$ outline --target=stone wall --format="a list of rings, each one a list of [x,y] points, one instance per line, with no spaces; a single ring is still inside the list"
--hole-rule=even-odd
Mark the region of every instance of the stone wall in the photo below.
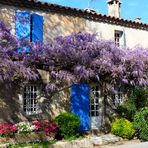
[[[15,13],[19,11],[24,11],[38,14],[42,16],[43,16],[44,21],[43,32],[43,37],[45,42],[50,42],[55,36],[60,35],[68,35],[74,32],[81,32],[85,31],[86,21],[84,18],[82,18],[74,16],[67,15],[54,13],[49,13],[41,11],[33,10],[22,8],[16,8],[16,7],[0,5],[0,20],[3,20],[7,25],[7,26],[12,28],[12,33],[15,34]]]
[[[13,86],[13,88],[8,90],[3,88],[0,91],[0,123],[6,122],[11,123],[17,123],[23,121],[32,121],[40,118],[45,119],[49,119],[53,118],[63,112],[70,111],[70,99],[69,90],[67,93],[67,90],[61,92],[55,95],[51,98],[48,97],[47,99],[40,103],[40,107],[41,111],[39,114],[34,115],[30,115],[28,116],[24,114],[22,105],[18,94],[20,94],[20,91],[16,91]]]
[[[17,123],[23,121],[32,121],[40,118],[43,119],[51,119],[55,117],[61,113],[70,111],[70,93],[71,89],[69,88],[64,89],[52,95],[52,97],[48,96],[44,97],[44,93],[43,95],[42,90],[40,92],[40,96],[38,97],[39,107],[40,105],[40,110],[39,114],[33,115],[26,115],[23,110],[23,87],[24,85],[21,86],[13,85],[10,87],[5,86],[7,85],[1,84],[0,87],[0,123],[6,122],[11,123]],[[41,86],[41,84],[49,82],[48,73],[47,75],[48,72],[41,70],[39,70],[39,71],[42,76],[42,78],[43,82],[35,82],[32,84],[36,84]]]
[[[10,94],[6,93],[8,92],[2,85],[2,89],[0,91],[0,122],[10,122],[14,123],[22,121],[31,121],[37,118],[41,118],[45,119],[49,118],[53,118],[59,114],[63,112],[70,111],[70,93],[71,89],[69,88],[59,92],[50,98],[50,97],[46,98],[42,97],[40,99],[40,104],[41,110],[40,114],[28,116],[25,115],[23,111],[22,98],[22,89],[15,88],[9,89]],[[44,40],[45,42],[50,41],[57,35],[67,35],[73,32],[79,32],[83,30],[84,30],[84,19],[76,17],[70,16],[66,16],[58,14],[52,13],[52,15],[42,11],[38,11],[34,10],[34,11],[27,9],[12,7],[8,6],[0,5],[0,20],[4,21],[8,27],[12,28],[12,33],[15,34],[15,13],[18,11],[25,11],[42,15],[44,18]],[[43,83],[47,83],[49,80],[49,75],[46,71],[39,70],[40,75],[41,73]]]
[[[44,142],[54,140],[54,137],[50,136],[48,136],[43,132],[41,131],[39,132],[24,133],[18,134],[20,133],[16,133],[13,135],[12,136],[0,137],[0,148],[4,148],[2,147],[4,146],[8,147],[11,143],[11,145],[14,144],[24,144],[33,143],[41,141]]]
[[[134,47],[138,45],[145,47],[148,47],[148,43],[147,41],[148,35],[148,31],[146,30],[142,30],[130,27],[126,27],[105,22],[90,20],[84,18],[76,15],[71,15],[67,13],[63,14],[58,13],[54,12],[48,12],[23,8],[16,7],[10,6],[0,5],[0,19],[4,21],[8,26],[12,28],[12,31],[15,35],[15,12],[20,11],[25,11],[33,13],[36,13],[43,16],[44,20],[44,41],[47,42],[51,41],[55,36],[60,35],[68,35],[74,32],[86,32],[97,33],[99,37],[103,39],[112,40],[114,41],[114,32],[115,30],[122,31],[125,33],[125,43],[127,47]]]
[[[3,20],[7,25],[7,26],[12,28],[12,33],[15,34],[15,13],[18,11],[25,11],[39,14],[43,16],[44,20],[44,41],[47,42],[52,40],[55,36],[60,35],[68,35],[72,33],[73,32],[86,32],[97,33],[100,38],[110,40],[114,40],[114,31],[116,30],[120,30],[125,32],[126,36],[126,43],[127,47],[133,47],[139,44],[145,47],[148,47],[148,41],[147,43],[148,35],[148,31],[131,28],[129,28],[122,26],[118,25],[114,25],[97,21],[89,20],[82,18],[84,17],[73,16],[67,13],[68,14],[61,14],[54,12],[46,12],[42,11],[16,7],[3,5],[0,5],[0,20]],[[33,120],[31,119],[38,117],[36,116],[25,116],[21,110],[20,98],[21,92],[18,88],[9,89],[9,94],[8,91],[2,86],[1,85],[0,94],[0,122],[18,122],[24,120]],[[51,98],[46,98],[45,100],[48,99],[48,103],[44,104],[43,101],[44,103],[44,98],[41,99],[42,106],[42,110],[40,116],[40,117],[45,118],[50,117],[54,117],[60,113],[62,112],[69,111],[70,109],[70,89],[66,89],[66,90],[60,92],[55,95]],[[43,82],[47,82],[49,77],[47,73],[42,71],[40,71],[41,74],[43,78]],[[106,118],[106,122],[110,123],[110,117]],[[103,105],[101,105],[102,109],[102,117],[103,115]],[[112,114],[112,112],[109,113]]]

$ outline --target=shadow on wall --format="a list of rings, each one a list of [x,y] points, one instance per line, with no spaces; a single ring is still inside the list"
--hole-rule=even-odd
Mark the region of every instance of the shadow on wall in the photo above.
[[[17,88],[14,87],[16,86],[10,87],[12,88],[7,88],[3,85],[0,85],[0,122],[18,122],[20,120],[19,117],[19,108],[20,108],[18,95],[17,94]]]
[[[49,119],[53,118],[63,112],[64,112],[70,111],[70,98],[69,93],[70,95],[70,91],[69,89],[63,90],[65,91],[58,92],[51,98],[47,98],[50,99],[45,101],[47,102],[42,102],[41,107],[41,113],[36,115],[26,116],[21,110],[21,104],[18,96],[19,92],[18,88],[20,87],[12,86],[12,87],[8,89],[3,86],[5,85],[0,85],[0,124],[1,122],[10,123],[17,123],[23,121],[32,121],[40,118],[43,119]]]
[[[114,117],[117,117],[115,105],[114,107],[111,95],[110,96],[108,95],[109,96],[104,96],[104,100],[105,110],[105,114],[104,112],[105,116],[105,120],[104,118],[105,121],[104,122],[105,126],[104,124],[105,129],[104,130],[106,131],[103,131],[107,133],[110,132],[111,128],[111,124],[114,119],[116,118]]]
[[[31,121],[35,119],[37,117],[35,116],[24,116],[26,115],[22,112],[21,103],[19,99],[18,93],[19,95],[21,90],[17,89],[21,87],[14,85],[10,86],[12,87],[6,88],[5,85],[0,85],[0,124],[1,122],[4,123],[17,123],[23,121]]]
[[[85,31],[85,29],[86,21],[82,18],[77,17],[69,16],[58,14],[51,13],[50,15],[48,14],[47,13],[44,17],[44,37],[46,41],[52,41],[54,37],[61,35],[66,36],[64,35],[68,35],[74,32],[81,32]]]
[[[69,112],[70,110],[70,88],[66,89],[63,89],[65,90],[56,93],[50,98],[51,97],[47,97],[47,99],[41,104],[42,112],[40,116],[43,118],[47,118],[47,117],[52,119],[53,118],[64,112]]]

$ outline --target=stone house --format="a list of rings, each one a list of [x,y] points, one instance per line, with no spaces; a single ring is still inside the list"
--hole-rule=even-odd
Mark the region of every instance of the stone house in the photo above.
[[[97,33],[100,38],[115,41],[116,45],[122,47],[133,47],[139,45],[144,47],[148,47],[148,24],[145,24],[139,21],[139,19],[133,20],[126,20],[120,17],[120,8],[121,4],[120,0],[108,0],[108,15],[98,13],[89,9],[84,10],[73,8],[47,3],[40,2],[35,0],[0,0],[0,20],[3,20],[7,25],[7,26],[12,28],[12,33],[17,35],[19,39],[27,38],[31,41],[38,40],[46,42],[51,41],[57,35],[68,35],[74,32],[86,32]],[[12,122],[16,123],[21,121],[32,120],[36,118],[45,118],[54,117],[60,113],[71,110],[80,116],[81,120],[81,126],[82,130],[99,129],[105,125],[109,125],[112,120],[112,116],[114,113],[114,108],[123,102],[122,90],[118,90],[116,94],[106,102],[104,102],[100,87],[96,84],[91,85],[83,84],[74,85],[66,90],[60,92],[51,99],[48,104],[44,105],[43,104],[45,98],[39,97],[41,92],[39,83],[31,83],[22,88],[17,88],[15,85],[9,93],[1,85],[0,94],[0,122]],[[46,83],[49,81],[49,75],[46,71],[40,70],[39,71],[42,76],[43,82]],[[25,19],[25,25],[22,23]]]

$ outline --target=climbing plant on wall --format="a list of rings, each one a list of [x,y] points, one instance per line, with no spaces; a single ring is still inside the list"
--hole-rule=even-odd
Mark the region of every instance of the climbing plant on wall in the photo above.
[[[128,86],[142,86],[148,84],[148,50],[141,47],[138,47],[134,49],[122,49],[117,47],[113,42],[109,41],[101,40],[96,38],[96,35],[87,33],[74,33],[66,37],[62,36],[55,37],[53,44],[43,44],[37,43],[33,44],[32,48],[30,52],[32,57],[29,56],[27,60],[30,62],[34,57],[34,61],[38,60],[41,63],[45,63],[49,66],[48,70],[53,80],[59,80],[57,81],[52,81],[48,84],[46,88],[50,91],[55,90],[63,81],[64,85],[66,82],[75,83],[95,81],[103,85],[107,83],[111,85],[117,84],[121,83]]]
[[[17,49],[25,47],[18,40],[15,36],[11,34],[11,30],[7,28],[3,22],[0,22],[0,82],[3,83],[7,83],[8,81],[9,85],[11,82],[23,80],[35,80],[39,77],[38,76],[32,67],[26,63],[25,62],[25,56],[23,60],[22,61],[20,57],[24,55],[23,54],[22,52],[21,54],[17,52]],[[24,44],[26,44],[25,42],[24,40]]]
[[[108,84],[112,85],[121,83],[130,86],[148,85],[148,50],[141,47],[137,47],[133,49],[123,49],[119,48],[111,41],[109,41],[98,39],[96,35],[88,33],[73,33],[68,36],[58,36],[53,39],[53,42],[47,43],[42,43],[38,42],[32,43],[26,40],[20,43],[15,36],[13,36],[8,28],[3,24],[5,23],[0,22],[0,82],[8,81],[13,82],[11,81],[26,80],[36,80],[40,77],[37,70],[39,65],[42,65],[42,68],[46,67],[46,69],[49,73],[51,78],[49,84],[47,84],[46,89],[49,93],[55,90],[61,85],[84,82],[90,82],[94,81],[100,83],[100,85]],[[28,54],[23,48],[27,46],[29,49]],[[16,49],[21,49],[20,52]]]

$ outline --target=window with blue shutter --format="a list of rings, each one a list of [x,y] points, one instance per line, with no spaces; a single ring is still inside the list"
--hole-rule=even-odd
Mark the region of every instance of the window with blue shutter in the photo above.
[[[23,41],[24,39],[28,39],[30,42],[31,36],[31,17],[29,12],[16,12],[16,36],[17,36],[19,40]],[[29,47],[25,46],[24,47],[20,49],[20,48],[16,50],[19,52],[26,51],[24,52],[29,52]]]
[[[19,39],[19,40],[23,40],[26,39],[30,40],[31,34],[31,17],[29,12],[16,12],[16,34]]]
[[[43,42],[43,17],[39,15],[35,14],[32,14],[28,12],[16,12],[16,35],[20,41],[21,40],[28,39],[30,41],[34,41],[32,42],[38,41]],[[25,47],[27,46],[23,47],[26,52],[29,52],[29,47]],[[18,49],[19,53],[21,50],[22,49]]]
[[[36,41],[44,42],[43,41],[43,16],[41,16],[37,14],[32,14],[32,19],[31,17],[32,23],[32,37],[31,41],[35,42]]]
[[[81,123],[80,130],[82,131],[86,131],[90,130],[90,123],[89,110],[90,104],[89,106],[90,102],[90,89],[89,84],[73,84],[72,87],[71,94],[72,92],[71,101],[71,112],[75,114],[80,117]]]

